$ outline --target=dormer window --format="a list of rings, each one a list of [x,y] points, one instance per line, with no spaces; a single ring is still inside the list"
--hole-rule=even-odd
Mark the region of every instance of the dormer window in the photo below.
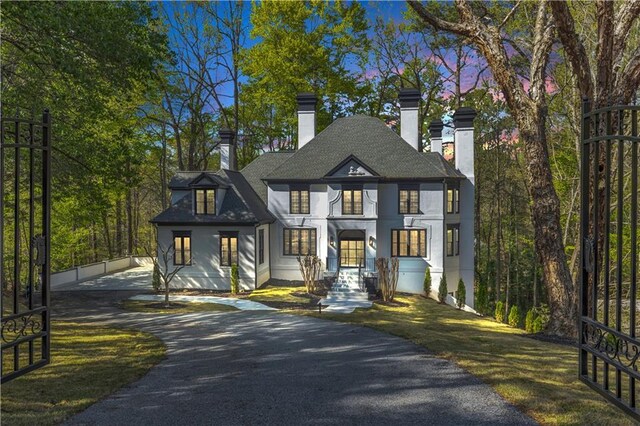
[[[310,200],[309,187],[308,186],[304,187],[290,187],[290,214],[310,214]]]
[[[195,192],[195,213],[198,215],[215,215],[216,210],[215,207],[215,189],[196,189]]]

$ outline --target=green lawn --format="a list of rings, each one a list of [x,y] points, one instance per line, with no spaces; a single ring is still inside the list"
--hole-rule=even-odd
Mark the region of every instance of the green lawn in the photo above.
[[[451,360],[490,385],[504,398],[541,423],[571,425],[634,424],[631,420],[577,379],[577,349],[527,338],[524,331],[439,304],[435,301],[418,296],[402,296],[395,299],[404,306],[392,307],[375,304],[371,309],[359,309],[351,314],[332,314],[327,312],[320,314],[313,310],[288,312],[315,316],[320,318],[362,325],[405,338],[434,352],[439,356]],[[264,290],[261,299],[274,301],[281,295],[288,301],[291,297],[292,289],[272,287]]]
[[[1,404],[2,425],[51,425],[60,423],[99,400],[111,394],[123,386],[140,378],[152,367],[161,361],[165,355],[165,346],[158,338],[144,332],[70,322],[52,321],[52,364],[2,385]]]
[[[140,312],[162,314],[180,314],[202,312],[222,312],[237,311],[238,309],[232,306],[222,304],[212,303],[186,302],[171,302],[168,308],[163,306],[164,302],[152,301],[130,300],[124,300],[121,305],[122,309],[135,312]]]

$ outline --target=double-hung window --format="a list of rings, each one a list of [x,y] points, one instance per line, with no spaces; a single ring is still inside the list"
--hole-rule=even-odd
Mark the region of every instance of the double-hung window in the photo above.
[[[196,189],[195,192],[196,203],[195,204],[195,213],[199,215],[202,214],[215,215],[215,189]]]
[[[283,234],[283,254],[286,255],[299,256],[316,255],[316,228],[285,228]]]
[[[304,187],[294,187],[290,187],[290,214],[310,214],[310,192],[308,186]]]
[[[447,225],[447,256],[455,256],[459,255],[459,223],[454,225]]]
[[[391,257],[426,257],[426,238],[427,234],[425,229],[394,229],[392,232],[392,240]]]
[[[399,189],[399,214],[419,214],[419,187],[405,187],[401,186]]]
[[[460,193],[459,189],[455,188],[449,188],[447,191],[447,213],[451,214],[460,212]]]
[[[174,252],[173,259],[174,265],[191,265],[191,231],[173,231],[173,246]]]
[[[227,266],[238,265],[238,232],[220,232],[220,266]]]
[[[344,186],[342,192],[342,215],[363,215],[363,192],[362,187],[358,187]]]

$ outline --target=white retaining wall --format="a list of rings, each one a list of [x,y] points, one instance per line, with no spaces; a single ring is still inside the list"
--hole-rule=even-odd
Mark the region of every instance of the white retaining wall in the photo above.
[[[82,281],[94,278],[114,272],[140,266],[152,265],[151,258],[139,256],[128,256],[126,257],[99,262],[87,265],[83,265],[73,268],[51,274],[51,287],[54,288],[59,285]]]

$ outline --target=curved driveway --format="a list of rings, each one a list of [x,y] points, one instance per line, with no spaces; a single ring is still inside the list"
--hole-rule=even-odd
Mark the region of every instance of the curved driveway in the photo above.
[[[455,425],[488,424],[535,424],[532,420],[515,409],[479,380],[449,362],[434,357],[423,349],[405,340],[366,328],[318,319],[267,312],[206,313],[163,316],[118,311],[114,308],[115,300],[129,296],[130,292],[54,292],[54,302],[60,302],[59,314],[104,323],[138,328],[152,333],[164,340],[168,348],[167,358],[151,370],[145,377],[92,406],[69,421],[69,425],[207,425],[396,424],[448,424]]]

